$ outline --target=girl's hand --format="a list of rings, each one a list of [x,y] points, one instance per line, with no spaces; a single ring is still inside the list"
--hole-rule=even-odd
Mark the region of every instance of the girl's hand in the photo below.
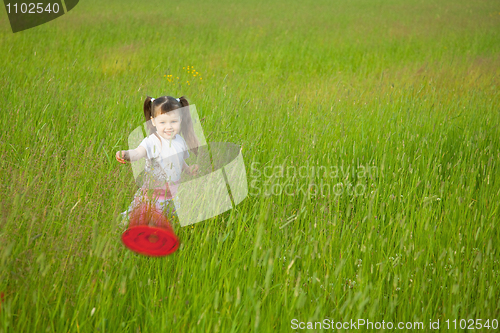
[[[126,162],[125,158],[126,156],[126,152],[124,151],[117,151],[116,153],[116,157],[117,161],[123,164],[127,163]]]
[[[188,167],[187,170],[190,175],[194,176],[196,175],[199,168],[198,165],[194,164],[194,165]]]

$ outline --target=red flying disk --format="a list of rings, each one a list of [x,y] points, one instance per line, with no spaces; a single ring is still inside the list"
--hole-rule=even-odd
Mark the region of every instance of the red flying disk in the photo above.
[[[179,242],[170,225],[168,220],[164,215],[149,204],[142,204],[131,212],[129,227],[122,235],[122,242],[131,250],[138,253],[151,256],[163,256],[168,255],[176,251],[179,245]]]

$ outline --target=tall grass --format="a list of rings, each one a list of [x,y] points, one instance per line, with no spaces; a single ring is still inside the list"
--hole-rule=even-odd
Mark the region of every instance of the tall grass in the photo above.
[[[423,322],[427,329],[430,321],[453,319],[499,319],[499,184],[500,132],[499,116],[500,10],[490,1],[351,1],[209,2],[191,1],[179,3],[129,1],[84,2],[58,20],[12,35],[7,20],[0,21],[0,78],[1,94],[0,171],[0,291],[5,295],[0,310],[0,332],[186,332],[289,331],[294,318],[300,321],[350,321],[364,318],[373,322]],[[119,213],[127,208],[136,189],[130,167],[119,165],[114,159],[115,150],[127,149],[127,135],[142,122],[142,104],[145,96],[184,95],[197,106],[208,141],[242,144],[251,195],[234,210],[193,226],[175,229],[182,243],[175,255],[154,259],[129,252],[120,242]],[[341,194],[318,195],[320,184],[340,184]],[[313,174],[279,173],[283,170],[322,170]],[[320,167],[343,170],[337,176]],[[358,185],[358,193],[349,195],[348,187]],[[291,192],[278,192],[290,183]],[[369,166],[372,173],[358,173]]]

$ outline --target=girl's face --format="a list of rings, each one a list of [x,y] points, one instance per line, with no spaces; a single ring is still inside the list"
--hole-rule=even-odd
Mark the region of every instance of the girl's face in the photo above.
[[[152,119],[152,123],[156,128],[158,134],[166,140],[170,140],[174,138],[176,134],[179,134],[181,126],[181,119],[178,110],[174,110],[176,111],[171,111],[167,113],[162,114]]]

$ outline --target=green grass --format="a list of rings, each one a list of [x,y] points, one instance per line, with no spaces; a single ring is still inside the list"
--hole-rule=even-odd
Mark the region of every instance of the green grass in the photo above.
[[[244,3],[192,1],[166,4],[160,1],[83,1],[66,15],[44,25],[12,35],[6,18],[0,22],[0,120],[3,129],[0,133],[0,291],[5,294],[0,311],[0,332],[282,332],[291,331],[291,320],[307,321],[368,319],[373,322],[418,322],[441,321],[441,330],[446,330],[444,320],[477,319],[500,319],[499,179],[500,141],[499,91],[500,57],[500,8],[491,1],[335,1],[280,1],[272,4],[256,0]],[[207,221],[176,230],[182,244],[176,254],[158,259],[133,254],[121,244],[118,215],[127,208],[136,190],[131,168],[115,162],[114,152],[127,148],[127,135],[142,122],[142,106],[145,96],[184,95],[197,107],[208,141],[241,143],[252,194],[235,209]],[[327,173],[308,177],[279,175],[279,167],[316,167],[375,167],[370,175],[352,173],[337,177]],[[310,190],[323,183],[358,186],[359,195],[321,196]],[[290,183],[296,195],[265,194],[270,190],[282,188]],[[186,71],[192,65],[203,79]]]

